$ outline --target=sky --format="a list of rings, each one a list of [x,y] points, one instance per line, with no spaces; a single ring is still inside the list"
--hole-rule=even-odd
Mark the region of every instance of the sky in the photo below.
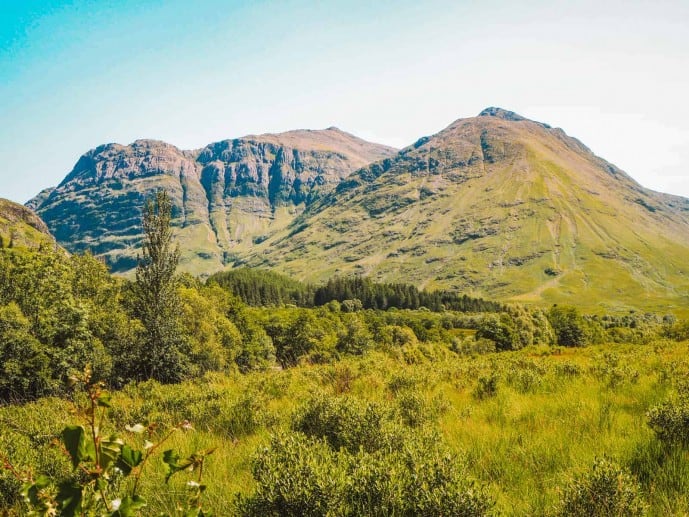
[[[58,184],[85,151],[107,142],[130,143],[139,138],[161,139],[184,149],[193,149],[221,139],[301,128],[319,129],[334,126],[369,140],[401,147],[440,130],[456,119],[477,115],[485,107],[498,106],[563,129],[630,174],[645,187],[689,197],[689,1],[549,1],[378,0],[374,1],[220,0],[0,0],[0,196],[24,203],[44,188]]]

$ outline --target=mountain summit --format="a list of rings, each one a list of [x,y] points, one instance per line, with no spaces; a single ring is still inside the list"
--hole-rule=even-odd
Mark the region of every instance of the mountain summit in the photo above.
[[[618,168],[593,154],[585,145],[560,130],[499,108],[487,108],[477,117],[457,120],[434,136],[422,138],[393,157],[371,165],[344,179],[332,193],[318,202],[286,228],[253,249],[247,261],[251,265],[273,267],[300,278],[319,280],[335,274],[362,274],[386,281],[410,281],[420,286],[450,288],[477,295],[508,300],[546,303],[567,302],[583,305],[662,306],[669,300],[685,303],[689,277],[689,200],[646,190]]]
[[[490,107],[481,111],[478,116],[480,117],[487,116],[500,118],[504,120],[517,121],[529,120],[519,115],[514,112],[497,107]]]

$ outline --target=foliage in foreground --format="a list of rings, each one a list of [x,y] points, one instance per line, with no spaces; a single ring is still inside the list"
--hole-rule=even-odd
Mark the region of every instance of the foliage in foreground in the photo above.
[[[102,383],[91,383],[91,373],[87,370],[80,378],[73,378],[74,384],[83,385],[86,400],[84,407],[75,406],[75,412],[81,415],[85,424],[68,424],[52,442],[67,457],[72,467],[72,474],[62,479],[42,474],[35,476],[30,470],[22,471],[13,466],[9,458],[3,457],[4,465],[22,485],[21,496],[31,515],[72,517],[79,515],[121,517],[137,516],[148,504],[139,493],[140,482],[147,464],[176,431],[191,429],[187,421],[164,431],[138,424],[125,427],[130,435],[145,435],[146,439],[136,445],[131,439],[129,444],[118,434],[105,435],[103,427],[107,411],[112,407],[110,394],[103,389]],[[188,493],[186,501],[177,505],[181,513],[186,517],[201,517],[208,514],[203,512],[201,498],[206,487],[202,483],[203,468],[206,457],[212,453],[213,449],[198,451],[183,459],[171,449],[162,452],[163,460],[167,468],[165,483],[176,473],[184,471],[198,473],[195,480],[187,483]]]
[[[673,399],[667,400],[660,404],[651,408],[647,414],[649,425],[654,431],[659,440],[668,447],[689,447],[689,385],[686,381],[681,386],[678,395]]]
[[[684,389],[681,382],[689,373],[686,343],[659,341],[649,345],[615,345],[560,349],[529,347],[518,351],[458,356],[439,344],[410,343],[382,352],[374,350],[326,364],[300,364],[292,368],[244,374],[213,374],[177,385],[165,385],[151,381],[131,385],[112,393],[111,409],[107,407],[103,438],[138,421],[153,435],[123,435],[130,448],[143,452],[146,438],[156,444],[167,430],[188,419],[194,425],[194,433],[174,432],[165,445],[187,459],[197,450],[217,449],[204,465],[203,511],[227,516],[286,505],[339,504],[343,514],[368,503],[367,493],[396,511],[418,504],[433,512],[432,493],[442,493],[444,502],[472,500],[478,494],[488,495],[496,515],[553,515],[570,486],[598,487],[602,498],[610,484],[590,481],[596,458],[606,457],[638,484],[638,496],[647,502],[649,515],[681,515],[689,512],[689,467],[685,445],[665,443],[650,424],[654,408],[679,404]],[[58,485],[74,476],[70,458],[50,444],[68,422],[82,426],[64,399],[46,398],[29,404],[0,407],[0,450],[19,471],[46,475]],[[148,502],[141,515],[172,515],[188,490],[184,479],[172,477],[164,490],[168,469],[159,454],[148,461],[136,492]],[[3,510],[22,515],[19,483],[7,470],[0,473],[0,498]],[[445,479],[441,486],[422,481],[422,487],[435,486],[437,490],[416,490],[404,473],[412,462],[418,479]],[[337,480],[354,476],[366,491]],[[124,480],[122,489],[131,491],[131,476]]]

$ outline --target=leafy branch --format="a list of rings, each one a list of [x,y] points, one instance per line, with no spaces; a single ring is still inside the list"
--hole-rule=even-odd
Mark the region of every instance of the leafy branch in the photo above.
[[[110,393],[105,390],[103,383],[91,382],[91,370],[87,367],[83,373],[70,379],[72,387],[80,386],[85,390],[88,400],[85,408],[81,408],[75,403],[78,414],[82,414],[86,425],[67,425],[54,442],[70,461],[73,469],[73,477],[67,480],[56,480],[44,475],[35,476],[29,471],[23,472],[12,465],[8,457],[0,455],[3,467],[22,483],[22,495],[31,515],[46,517],[63,516],[132,517],[138,515],[147,503],[137,492],[146,466],[159,449],[178,431],[192,430],[191,424],[187,420],[170,429],[156,442],[152,442],[156,429],[155,425],[145,426],[141,424],[125,426],[125,430],[134,434],[148,433],[141,450],[127,444],[123,438],[115,434],[104,436],[103,431],[108,411],[112,407]],[[185,471],[197,473],[196,480],[186,483],[191,493],[185,503],[177,508],[186,517],[203,517],[209,515],[203,512],[201,499],[206,487],[202,482],[204,462],[214,449],[196,451],[186,458],[182,458],[171,449],[163,451],[163,462],[167,465],[166,484],[175,473]],[[130,488],[125,490],[121,481],[126,478],[131,478]]]

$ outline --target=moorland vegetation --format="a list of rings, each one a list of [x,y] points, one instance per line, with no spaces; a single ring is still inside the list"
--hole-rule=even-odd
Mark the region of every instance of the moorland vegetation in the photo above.
[[[178,258],[169,230],[170,202],[163,191],[144,208],[145,242],[135,280],[112,277],[103,263],[89,254],[69,255],[50,246],[0,248],[0,426],[0,511],[8,514],[115,515],[158,514],[215,515],[604,515],[679,514],[689,511],[689,399],[687,345],[689,325],[673,316],[636,312],[586,315],[567,305],[544,308],[504,304],[441,291],[425,291],[405,284],[381,284],[359,277],[338,277],[318,286],[306,285],[276,274],[239,269],[214,275],[205,281],[175,272]]]

